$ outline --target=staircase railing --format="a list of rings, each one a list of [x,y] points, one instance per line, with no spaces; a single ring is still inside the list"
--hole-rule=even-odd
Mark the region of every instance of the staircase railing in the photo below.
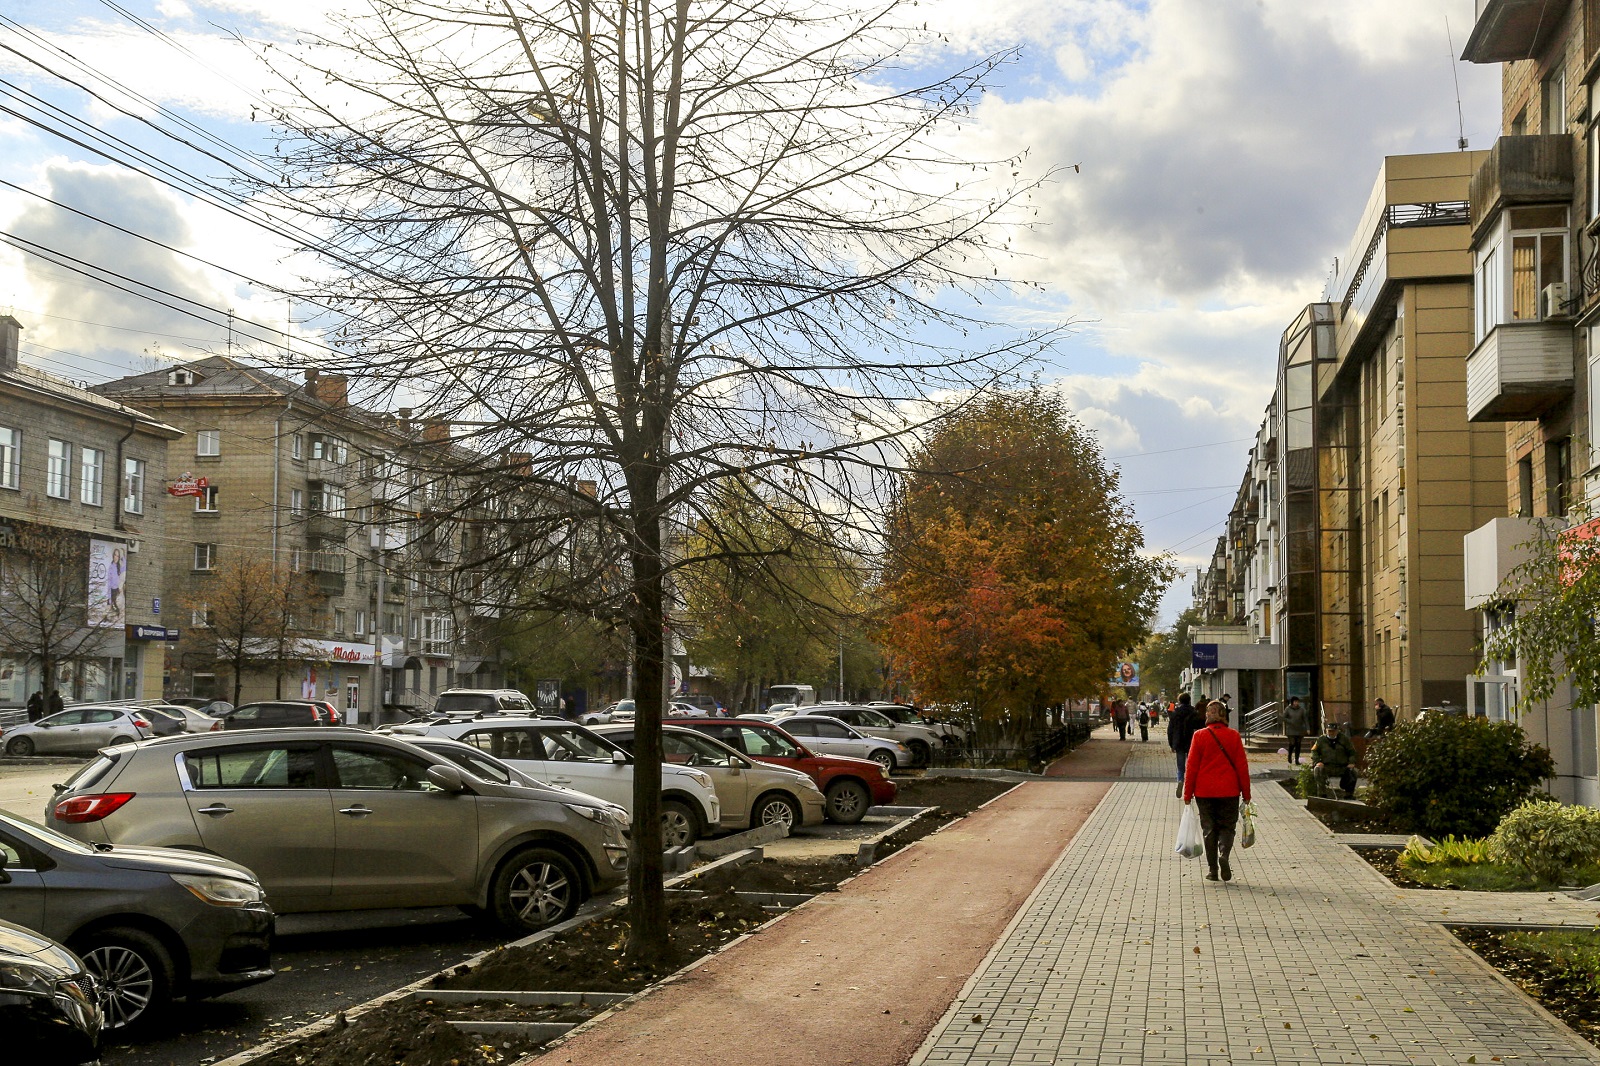
[[[1282,723],[1280,707],[1277,701],[1270,701],[1257,707],[1244,715],[1242,733],[1247,736],[1252,735],[1279,735],[1282,731]]]

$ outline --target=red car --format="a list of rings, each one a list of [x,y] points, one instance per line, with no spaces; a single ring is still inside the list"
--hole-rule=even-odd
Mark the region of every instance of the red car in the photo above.
[[[716,718],[674,718],[672,724],[697,730],[734,748],[755,760],[796,769],[809,775],[826,797],[826,817],[835,823],[852,824],[860,822],[870,806],[892,803],[898,788],[873,760],[815,754],[777,725],[756,720]]]

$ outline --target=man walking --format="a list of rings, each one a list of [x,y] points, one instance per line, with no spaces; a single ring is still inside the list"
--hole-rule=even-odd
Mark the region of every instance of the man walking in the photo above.
[[[40,720],[44,715],[44,698],[42,690],[36,690],[26,701],[27,720],[31,723]]]
[[[1288,765],[1295,766],[1299,764],[1302,754],[1303,737],[1308,733],[1309,726],[1307,712],[1298,696],[1292,696],[1288,701],[1283,716],[1283,728],[1288,741],[1287,752]]]
[[[1184,803],[1196,802],[1209,871],[1207,880],[1232,881],[1230,862],[1242,800],[1249,803],[1251,796],[1247,757],[1240,734],[1226,724],[1226,711],[1220,702],[1214,701],[1206,706],[1205,726],[1192,737],[1183,786]]]
[[[1129,709],[1125,700],[1119,698],[1112,703],[1112,718],[1118,733],[1119,742],[1127,739],[1129,727]]]
[[[1186,692],[1181,694],[1169,717],[1167,729],[1167,741],[1176,758],[1177,768],[1177,787],[1175,794],[1181,797],[1187,761],[1193,735],[1201,725],[1200,716],[1192,705],[1190,694]]]
[[[1351,738],[1342,732],[1338,723],[1330,720],[1325,725],[1324,731],[1315,742],[1311,755],[1314,766],[1315,781],[1320,795],[1327,793],[1328,779],[1337,773],[1341,792],[1344,799],[1353,799],[1357,776],[1351,765],[1357,758],[1357,752]]]

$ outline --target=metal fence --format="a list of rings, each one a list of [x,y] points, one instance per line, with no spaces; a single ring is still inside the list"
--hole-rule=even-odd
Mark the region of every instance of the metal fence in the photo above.
[[[1089,721],[1068,721],[1065,726],[1035,732],[1025,738],[1017,738],[1009,745],[940,750],[933,753],[932,765],[938,767],[958,767],[1033,771],[1064,754],[1088,738],[1091,728]]]

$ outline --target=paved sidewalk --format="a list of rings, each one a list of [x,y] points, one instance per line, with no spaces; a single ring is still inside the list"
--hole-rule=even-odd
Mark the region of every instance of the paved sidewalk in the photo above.
[[[1598,1063],[1600,1054],[1546,1014],[1452,937],[1440,922],[1521,916],[1593,925],[1596,906],[1542,894],[1530,900],[1502,895],[1399,890],[1340,843],[1277,784],[1258,783],[1261,844],[1237,855],[1235,883],[1206,882],[1203,861],[1179,859],[1171,850],[1181,806],[1166,783],[1132,781],[1115,785],[911,1062],[992,1066],[1165,1063],[1205,1066],[1227,1063],[1325,1064]]]

